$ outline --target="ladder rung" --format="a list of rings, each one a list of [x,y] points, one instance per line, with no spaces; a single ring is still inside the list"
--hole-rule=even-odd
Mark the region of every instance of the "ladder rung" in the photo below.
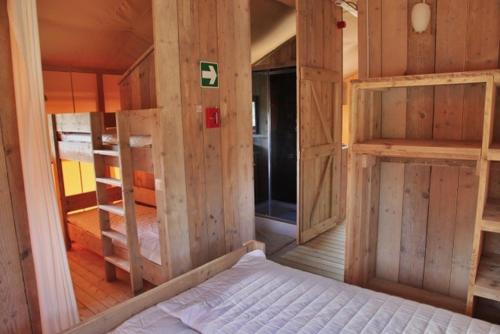
[[[119,151],[113,150],[95,150],[93,151],[95,155],[100,155],[107,156],[118,157],[119,155]]]
[[[483,220],[482,223],[481,227],[482,231],[496,233],[500,233],[500,222],[498,221]]]
[[[125,212],[122,206],[118,205],[108,204],[102,204],[98,205],[99,210],[100,209],[116,215],[125,216]]]
[[[107,256],[103,259],[108,262],[123,270],[127,272],[130,272],[130,264],[128,260],[115,256]]]
[[[120,187],[122,186],[122,182],[120,179],[101,177],[97,177],[96,180],[96,182],[113,186],[117,186]]]
[[[107,237],[113,240],[115,240],[123,244],[123,245],[127,245],[127,242],[126,235],[114,230],[104,230],[106,231],[102,231],[102,235]]]

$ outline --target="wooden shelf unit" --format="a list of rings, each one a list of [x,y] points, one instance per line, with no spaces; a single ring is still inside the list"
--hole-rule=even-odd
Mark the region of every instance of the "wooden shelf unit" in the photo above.
[[[482,147],[481,155],[479,163],[479,184],[474,235],[466,313],[473,316],[476,301],[476,296],[500,302],[500,248],[497,254],[491,254],[486,248],[486,234],[493,234],[500,239],[500,200],[490,198],[490,188],[497,175],[492,173],[492,167],[500,165],[500,145],[494,142],[495,124],[495,115],[498,111],[496,100],[500,83],[500,71],[494,71],[492,76],[486,80]]]
[[[490,162],[500,161],[500,146],[493,142],[492,128],[497,86],[500,81],[500,70],[389,77],[352,81],[350,149],[348,168],[348,194],[345,278],[347,282],[472,315],[475,296],[500,301],[500,256],[482,256],[483,233],[500,233],[500,202],[488,201],[487,187]],[[434,132],[438,127],[430,113],[431,131],[419,131],[421,124],[416,124],[417,131],[407,136],[407,122],[418,122],[422,119],[406,116],[407,93],[418,87],[432,87],[436,91],[457,85],[479,87],[485,91],[484,114],[475,113],[478,122],[483,121],[483,136],[479,132],[475,141],[457,140],[441,140]],[[438,287],[444,275],[450,275],[455,282],[453,292],[451,287]],[[448,137],[460,137],[462,128],[453,130],[454,122],[443,123],[448,127]],[[448,269],[444,269],[438,259],[428,259],[446,252]],[[455,246],[466,251],[458,257],[462,262],[455,265]],[[435,226],[448,225],[450,233],[444,233]],[[435,112],[435,101],[431,100],[431,113]],[[397,239],[393,246],[385,244],[392,239]],[[460,232],[453,232],[457,223],[460,227]],[[430,250],[429,237],[435,245]],[[389,236],[379,241],[384,233]],[[453,111],[445,116],[453,117]],[[398,263],[391,267],[391,261]]]
[[[475,283],[473,291],[474,296],[499,301],[500,299],[500,255],[487,255],[481,257],[479,265],[477,272]]]

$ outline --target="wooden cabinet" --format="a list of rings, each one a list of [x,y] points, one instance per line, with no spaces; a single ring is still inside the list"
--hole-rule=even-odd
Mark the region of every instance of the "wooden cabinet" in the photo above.
[[[98,110],[97,76],[93,73],[60,72],[58,71],[43,71],[44,87],[45,103],[47,113],[62,113],[85,112],[93,112]]]
[[[74,112],[73,96],[72,92],[71,73],[69,72],[43,71],[43,72],[45,103],[45,108],[48,113],[63,113]]]

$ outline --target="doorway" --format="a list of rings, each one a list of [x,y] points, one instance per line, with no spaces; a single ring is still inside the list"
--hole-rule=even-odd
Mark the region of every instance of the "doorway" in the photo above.
[[[253,72],[253,124],[254,128],[253,143],[254,147],[255,205],[256,216],[263,217],[295,225],[297,217],[297,137],[296,112],[297,108],[296,99],[296,68]]]

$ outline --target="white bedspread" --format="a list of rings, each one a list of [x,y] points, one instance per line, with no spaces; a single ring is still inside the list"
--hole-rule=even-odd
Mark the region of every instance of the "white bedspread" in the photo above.
[[[159,308],[166,314],[181,320],[184,325],[202,333],[249,333],[253,334],[274,333],[500,333],[500,327],[445,310],[353,286],[337,281],[283,266],[267,260],[261,251],[254,251],[244,256],[233,268],[218,275],[200,285],[154,307],[157,313]],[[145,315],[141,314],[126,322],[117,329],[117,333],[128,333],[127,328],[134,319]]]

